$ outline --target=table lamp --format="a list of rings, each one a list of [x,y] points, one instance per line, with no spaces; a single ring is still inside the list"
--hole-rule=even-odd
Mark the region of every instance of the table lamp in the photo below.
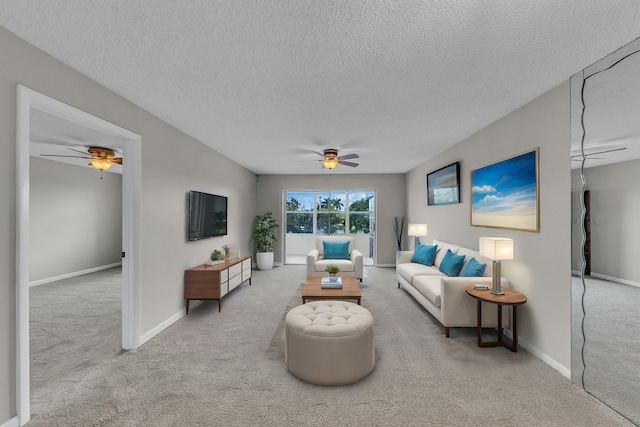
[[[491,293],[497,295],[502,295],[505,293],[501,289],[501,260],[506,260],[513,259],[513,240],[508,238],[492,237],[480,237],[479,242],[479,251],[480,255],[493,259],[493,272]]]
[[[427,235],[427,224],[415,224],[409,223],[408,226],[408,236],[415,236],[414,250],[420,242],[419,238]]]

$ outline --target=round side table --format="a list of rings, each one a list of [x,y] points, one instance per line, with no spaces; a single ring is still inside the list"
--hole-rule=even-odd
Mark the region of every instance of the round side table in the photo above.
[[[504,295],[498,295],[492,294],[490,290],[478,290],[472,285],[465,288],[466,293],[477,300],[477,323],[478,347],[504,347],[514,352],[517,352],[517,342],[518,338],[517,331],[517,306],[526,303],[527,299],[525,295],[519,292],[503,287]],[[498,340],[494,342],[482,342],[482,313],[481,306],[482,302],[496,304],[498,312]],[[512,307],[513,319],[513,343],[511,346],[503,340],[502,319],[502,306],[508,306]]]

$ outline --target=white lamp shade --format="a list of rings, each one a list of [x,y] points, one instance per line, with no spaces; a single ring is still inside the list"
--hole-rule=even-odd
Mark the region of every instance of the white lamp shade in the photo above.
[[[427,234],[427,224],[415,224],[409,223],[408,226],[408,236],[415,236],[417,237],[422,236],[426,236]]]
[[[496,260],[506,260],[513,259],[513,240],[508,238],[492,237],[480,237],[479,242],[479,251],[481,255]]]

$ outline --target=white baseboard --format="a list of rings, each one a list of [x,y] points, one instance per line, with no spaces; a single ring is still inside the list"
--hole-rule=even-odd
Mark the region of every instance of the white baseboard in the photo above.
[[[591,272],[591,276],[594,277],[619,283],[636,287],[640,287],[640,283],[624,279],[622,279],[602,274],[598,273]]]
[[[177,321],[186,315],[186,308],[185,308],[161,323],[141,336],[140,341],[140,345],[142,345],[157,335]],[[198,300],[190,302],[190,310],[198,306],[204,302],[202,300]]]
[[[19,427],[20,425],[18,417],[17,416],[10,419],[0,426],[1,427]]]
[[[525,340],[519,338],[519,344],[528,351],[541,360],[557,371],[567,379],[571,380],[571,369],[566,367],[541,351],[529,343]]]
[[[518,344],[522,347],[557,371],[562,375],[570,380],[571,378],[571,370],[558,362],[554,359],[550,357],[535,347],[519,336],[518,339]],[[504,329],[504,334],[512,340],[513,338],[513,332],[509,329]]]
[[[590,276],[597,278],[627,285],[636,287],[640,287],[640,283],[638,282],[618,278],[594,272],[591,272]],[[581,276],[581,271],[572,270],[572,274],[576,276]]]
[[[110,264],[96,267],[80,271],[65,274],[58,276],[33,281],[29,283],[29,287],[36,286],[52,282],[65,279],[79,276],[103,270],[119,266],[121,266],[123,262],[118,262],[116,263]],[[1,427],[5,426],[0,426]]]
[[[285,265],[283,262],[275,262],[274,260],[273,267],[281,267]],[[259,270],[259,269],[256,262],[252,263],[252,269],[255,270]],[[305,265],[303,264],[294,264],[297,265]]]

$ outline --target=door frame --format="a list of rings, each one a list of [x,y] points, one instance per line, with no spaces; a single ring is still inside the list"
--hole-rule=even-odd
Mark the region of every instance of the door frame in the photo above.
[[[125,254],[122,264],[122,349],[134,349],[140,345],[140,296],[141,270],[140,266],[141,244],[140,226],[141,196],[141,136],[104,120],[21,85],[17,85],[16,167],[16,389],[16,401],[18,418],[21,426],[30,420],[30,365],[29,326],[29,240],[30,201],[29,199],[30,173],[29,169],[31,109],[39,110],[88,128],[112,135],[124,140],[123,155],[126,160],[123,164],[122,193],[122,249]]]

